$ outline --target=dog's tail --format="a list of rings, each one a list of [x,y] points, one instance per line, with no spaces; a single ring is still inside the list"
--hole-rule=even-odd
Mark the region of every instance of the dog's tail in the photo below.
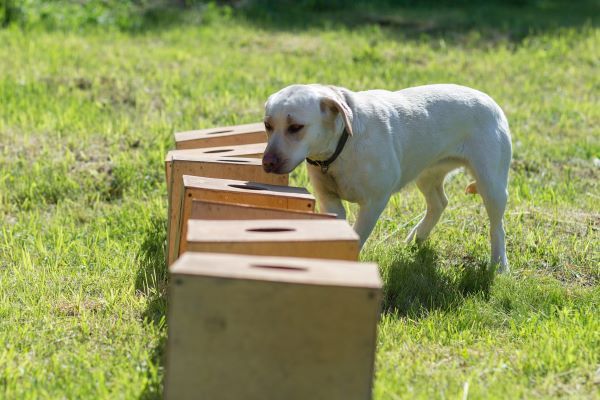
[[[472,181],[465,189],[465,194],[476,194],[478,193],[476,183],[476,181]]]

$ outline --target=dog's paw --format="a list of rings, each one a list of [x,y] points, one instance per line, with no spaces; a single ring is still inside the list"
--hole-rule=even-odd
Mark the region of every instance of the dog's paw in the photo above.
[[[405,240],[405,244],[412,244],[415,240],[416,232],[416,228],[414,228],[409,234],[406,238]]]
[[[510,268],[508,264],[507,263],[505,264],[497,264],[496,272],[499,274],[509,274],[510,272]]]
[[[416,229],[412,232],[411,232],[405,240],[405,244],[414,246],[415,247],[420,247],[426,242],[427,238],[419,238],[416,233]]]

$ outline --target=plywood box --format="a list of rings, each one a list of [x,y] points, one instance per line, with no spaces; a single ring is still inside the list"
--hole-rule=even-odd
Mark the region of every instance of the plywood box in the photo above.
[[[168,205],[169,209],[168,232],[168,262],[172,259],[172,253],[175,243],[175,228],[179,226],[179,221],[183,182],[183,175],[194,175],[207,177],[244,180],[277,185],[288,185],[288,175],[269,174],[263,171],[261,160],[250,158],[225,158],[205,157],[207,158],[196,157],[192,160],[188,157],[177,155],[172,156],[172,166],[170,176],[170,184],[168,184]]]
[[[190,219],[223,220],[240,220],[275,219],[333,219],[337,218],[337,214],[327,213],[316,213],[311,210],[307,210],[299,211],[295,210],[261,207],[245,204],[226,203],[200,200],[191,200],[191,207],[187,207],[188,199],[186,199],[186,204],[182,208],[181,228],[176,240],[176,258],[185,251],[185,240],[181,240],[187,236],[187,224]]]
[[[250,124],[221,127],[183,132],[175,133],[176,149],[189,149],[209,147],[237,145],[266,142],[267,138],[264,124],[263,122]]]
[[[256,400],[273,399],[300,400],[363,400],[371,398],[377,326],[380,311],[382,283],[375,264],[340,261],[274,257],[234,256],[229,255],[186,253],[170,269],[167,351],[164,394],[166,399]]]
[[[232,254],[267,255],[280,256],[346,260],[357,261],[359,253],[359,237],[345,220],[333,219],[321,220],[189,220],[185,246],[184,251],[205,252],[212,252]]]
[[[312,213],[315,207],[315,198],[304,188],[275,185],[270,185],[253,182],[235,180],[219,179],[184,175],[182,196],[179,200],[179,215],[173,217],[175,222],[174,229],[174,249],[169,260],[169,264],[173,262],[184,249],[187,230],[187,221],[191,218],[192,204],[193,200],[202,200],[241,204],[285,210],[294,210],[299,212]]]
[[[192,162],[197,159],[202,159],[208,157],[232,157],[255,158],[261,158],[267,145],[266,143],[257,143],[253,144],[241,145],[234,146],[212,147],[196,149],[178,150],[172,150],[168,152],[165,158],[165,170],[167,185],[170,185],[170,177],[174,158],[183,161]]]

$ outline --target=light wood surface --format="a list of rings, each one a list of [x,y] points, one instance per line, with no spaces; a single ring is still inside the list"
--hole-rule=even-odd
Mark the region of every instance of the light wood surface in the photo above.
[[[331,213],[319,213],[308,211],[287,210],[256,206],[244,204],[226,203],[198,200],[192,200],[191,209],[189,219],[201,219],[216,220],[231,219],[235,220],[254,219],[335,219],[338,215]]]
[[[210,147],[237,145],[266,142],[267,138],[265,130],[264,123],[256,123],[232,126],[229,126],[175,133],[175,137],[176,149],[188,149]]]
[[[359,237],[345,220],[331,219],[320,220],[189,220],[186,241],[182,251],[211,252],[234,254],[269,255],[280,256],[348,260],[357,261],[359,253]]]
[[[377,264],[370,262],[362,262],[308,258],[243,255],[234,255],[228,254],[188,252],[169,268],[170,274],[228,278],[314,285],[381,289],[382,281],[379,275]],[[292,272],[301,272],[296,275]]]
[[[165,161],[170,161],[173,155],[178,155],[178,159],[184,159],[186,156],[191,157],[202,156],[226,157],[233,156],[240,157],[261,158],[267,145],[266,141],[259,143],[225,146],[211,147],[190,149],[172,150],[168,152]]]
[[[377,325],[381,303],[381,282],[376,264],[294,258],[239,256],[185,253],[170,269],[167,354],[165,378],[165,399],[246,399],[250,400],[267,399],[303,400],[308,399],[349,400],[371,398]]]

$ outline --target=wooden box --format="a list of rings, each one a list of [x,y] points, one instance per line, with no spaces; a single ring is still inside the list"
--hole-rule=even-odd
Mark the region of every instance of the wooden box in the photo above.
[[[183,175],[183,188],[180,200],[172,200],[179,203],[178,215],[172,216],[174,227],[172,243],[173,250],[169,259],[169,264],[173,262],[184,249],[187,230],[187,222],[191,217],[192,206],[193,200],[204,200],[225,203],[233,203],[286,210],[294,210],[299,212],[310,213],[314,212],[315,204],[315,198],[304,188],[275,185],[270,185],[253,182],[235,180],[219,179]]]
[[[170,178],[174,159],[185,160],[188,162],[192,162],[197,159],[203,159],[207,157],[232,157],[255,158],[262,158],[262,156],[266,147],[266,143],[257,143],[253,144],[232,146],[215,147],[181,150],[170,150],[165,158],[165,170],[167,185],[170,185]]]
[[[382,283],[375,264],[340,261],[274,257],[236,256],[205,253],[185,253],[170,269],[167,355],[165,377],[165,399],[255,400],[274,399],[299,400],[363,400],[371,398],[377,326],[380,311]]]
[[[185,246],[184,251],[225,253],[234,254],[266,255],[294,257],[347,260],[356,261],[359,255],[359,237],[345,220],[333,219],[311,220],[189,220]]]
[[[183,132],[175,133],[176,149],[189,149],[209,147],[239,145],[266,142],[267,138],[264,122],[250,124],[221,127]]]
[[[172,260],[172,250],[175,244],[175,235],[176,229],[179,225],[179,221],[183,184],[183,175],[193,175],[206,177],[232,179],[244,180],[277,185],[288,185],[288,175],[269,174],[263,171],[261,160],[250,158],[225,157],[221,158],[209,157],[188,157],[177,154],[172,157],[172,167],[169,175],[168,192],[168,206],[169,210],[168,231],[168,260]]]

